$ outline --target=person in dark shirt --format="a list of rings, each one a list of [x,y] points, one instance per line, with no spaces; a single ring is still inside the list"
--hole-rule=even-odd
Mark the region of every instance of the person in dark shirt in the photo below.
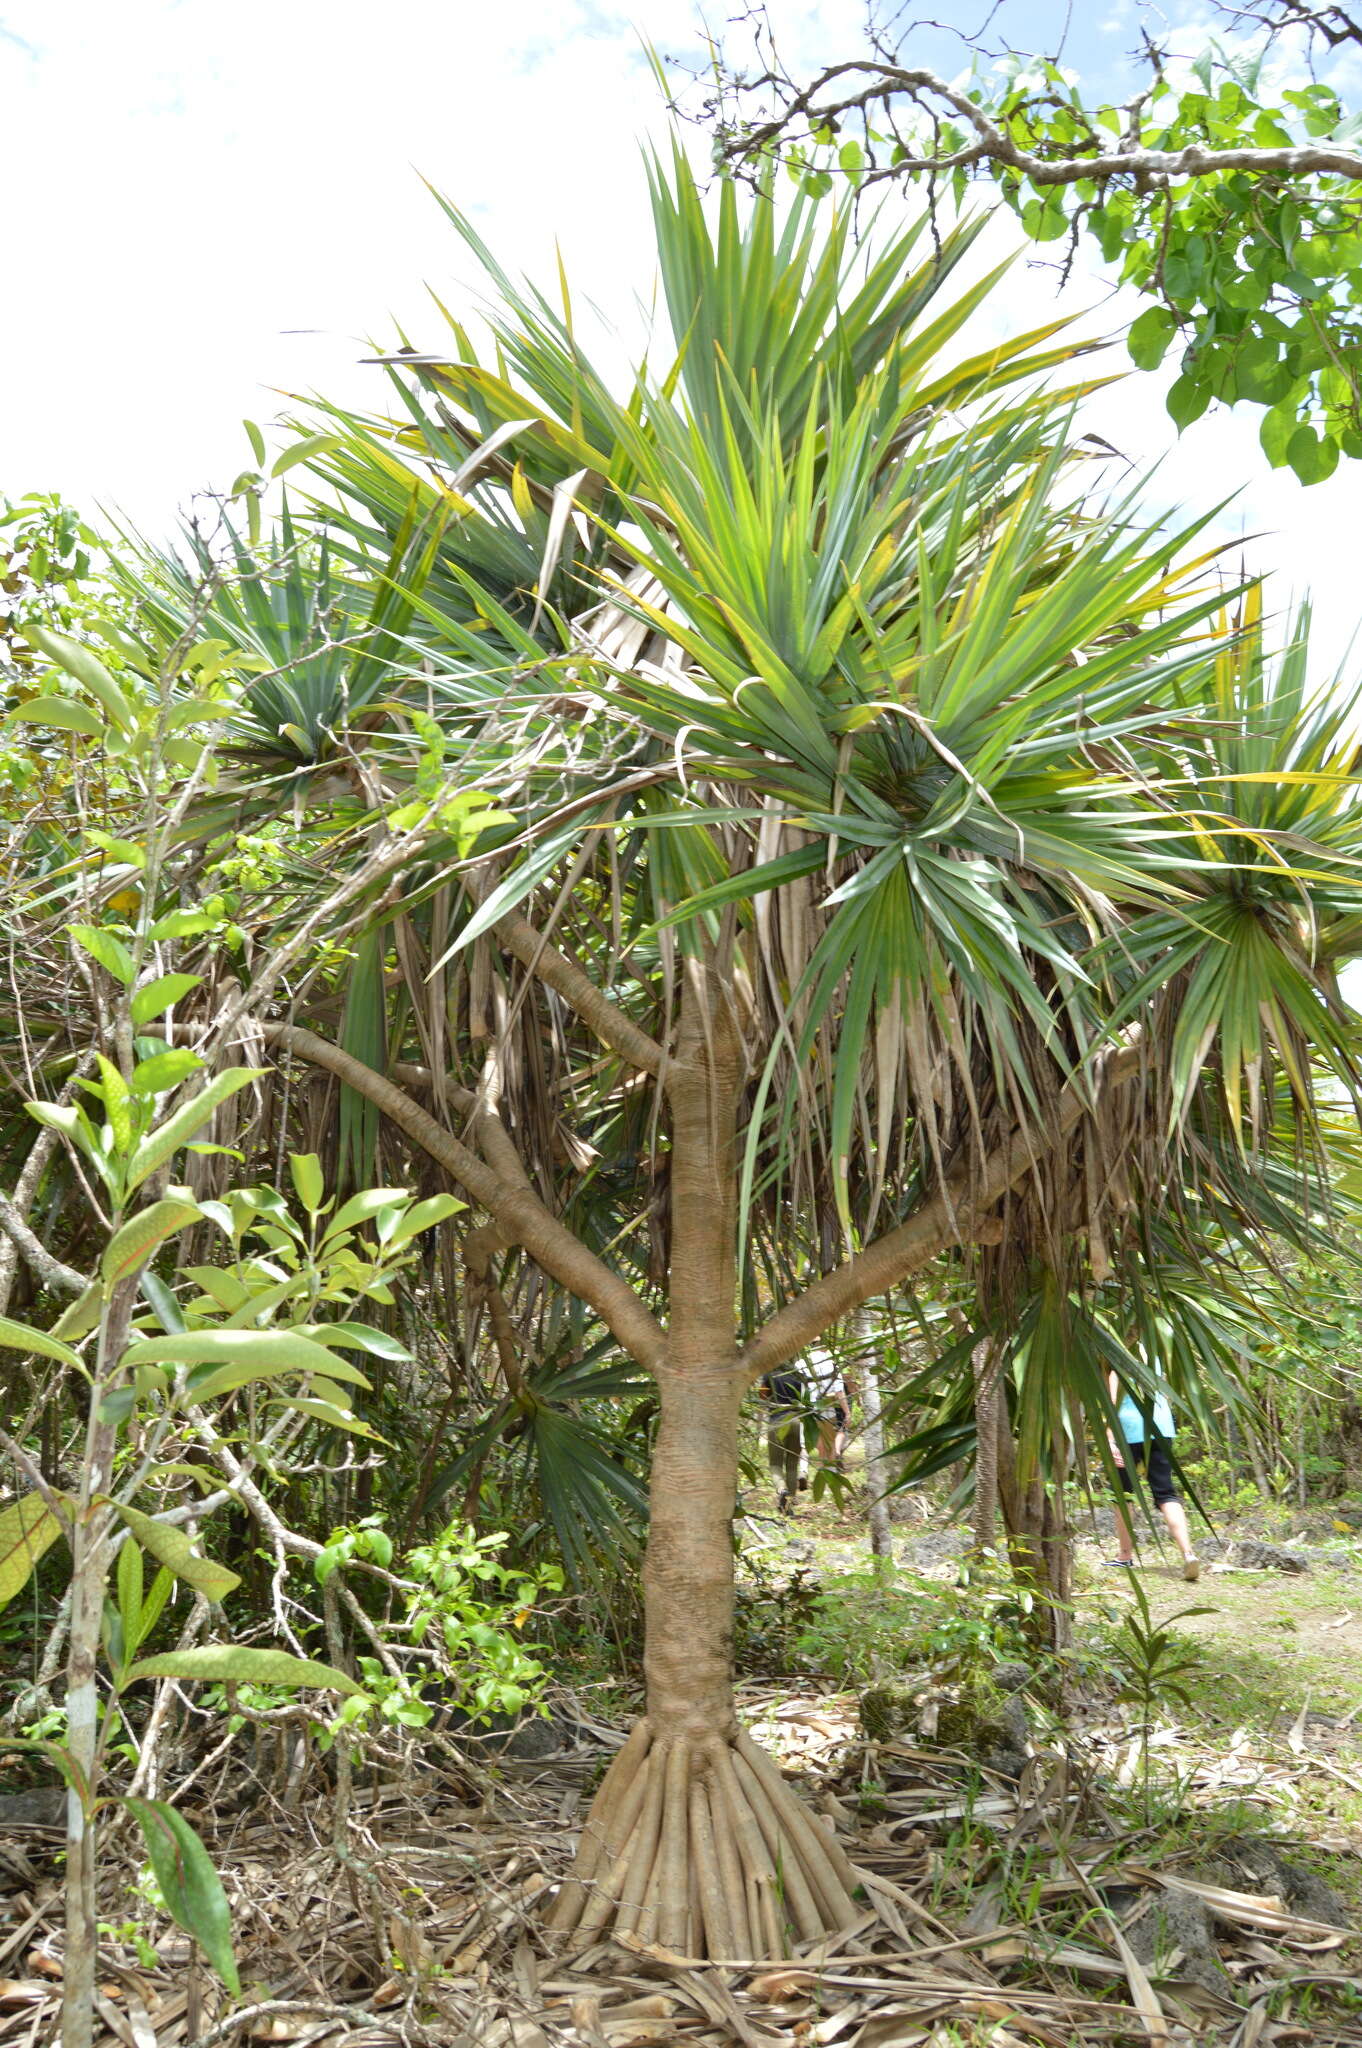
[[[765,1376],[762,1382],[762,1394],[770,1403],[767,1419],[767,1440],[769,1464],[778,1488],[778,1511],[784,1515],[792,1515],[799,1482],[799,1472],[803,1443],[802,1417],[806,1403],[806,1391],[803,1376],[796,1367],[787,1366]]]

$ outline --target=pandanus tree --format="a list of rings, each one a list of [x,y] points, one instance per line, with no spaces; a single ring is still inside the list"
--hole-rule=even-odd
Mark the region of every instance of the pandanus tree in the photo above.
[[[1229,612],[1196,534],[1149,526],[1133,501],[1080,501],[1073,487],[1073,396],[1044,381],[1074,350],[1047,330],[953,362],[956,339],[997,278],[949,291],[973,237],[957,227],[933,250],[915,228],[855,250],[848,223],[719,194],[712,223],[681,160],[653,180],[661,274],[674,357],[619,397],[588,359],[571,313],[513,285],[489,258],[491,353],[454,324],[447,349],[392,358],[397,417],[327,420],[337,444],[317,459],[357,559],[370,559],[412,517],[442,534],[417,604],[428,700],[461,775],[512,816],[458,861],[431,842],[410,876],[409,907],[446,896],[431,972],[465,977],[424,1096],[297,1024],[271,1026],[274,1047],[331,1069],[444,1166],[511,1248],[588,1305],[656,1384],[659,1407],[645,1576],[647,1710],[602,1786],[553,1918],[579,1940],[612,1926],[694,1953],[746,1954],[850,1920],[856,1874],[737,1724],[732,1687],[733,1517],[740,1401],[756,1379],[948,1250],[990,1261],[991,1284],[1048,1263],[1070,1288],[1191,1197],[1258,1225],[1270,1151],[1260,1104],[1282,1077],[1304,1168],[1317,1130],[1310,1059],[1353,1082],[1350,1032],[1326,963],[1355,932],[1357,817],[1335,748],[1336,714],[1309,717],[1297,665],[1278,694],[1234,655],[1252,619]],[[621,1212],[614,1239],[590,1241],[579,1225],[582,1182],[610,1173]]]
[[[383,641],[384,686],[284,717],[276,678],[243,682],[231,716],[239,769],[214,792],[211,831],[232,812],[288,818],[289,911],[312,884],[318,935],[339,857],[369,861],[372,944],[340,1005],[303,978],[284,1012],[276,978],[255,1009],[274,1057],[327,1071],[438,1167],[472,1205],[483,1283],[498,1296],[519,1270],[574,1297],[655,1386],[658,1411],[645,1576],[647,1709],[602,1785],[552,1916],[579,1943],[610,1929],[712,1957],[765,1953],[855,1919],[858,1873],[737,1723],[731,1664],[739,1406],[755,1381],[943,1256],[973,1260],[991,1302],[1043,1267],[1066,1298],[1107,1280],[1116,1253],[1201,1203],[1246,1230],[1272,1228],[1266,1190],[1284,1162],[1268,1101],[1286,1093],[1286,1164],[1309,1173],[1316,1148],[1315,1065],[1354,1085],[1350,1031],[1328,964],[1356,941],[1358,823],[1334,719],[1237,662],[1248,598],[1229,611],[1198,534],[1151,525],[1134,500],[1083,496],[1072,389],[1052,381],[1078,350],[1052,328],[970,352],[967,329],[1000,278],[961,283],[976,233],[918,226],[854,241],[851,219],[722,189],[708,212],[683,159],[652,174],[664,313],[645,368],[620,392],[587,355],[573,311],[516,286],[455,218],[490,280],[489,343],[454,323],[442,348],[391,357],[392,415],[324,414],[310,463],[331,562],[402,596],[401,647]],[[207,599],[205,630],[240,639],[229,607]],[[468,792],[496,806],[470,841]],[[461,789],[460,832],[443,831],[442,802]]]

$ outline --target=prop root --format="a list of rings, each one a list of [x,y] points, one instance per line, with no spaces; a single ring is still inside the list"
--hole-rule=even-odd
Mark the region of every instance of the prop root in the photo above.
[[[638,1723],[606,1774],[586,1822],[575,1863],[551,1909],[547,1924],[578,1948],[612,1933],[629,1934],[689,1956],[725,1960],[783,1957],[791,1946],[854,1924],[864,1913],[851,1896],[862,1882],[833,1835],[801,1805],[772,1760],[744,1733],[731,1745],[717,1736],[700,1741],[656,1735],[647,1719]]]

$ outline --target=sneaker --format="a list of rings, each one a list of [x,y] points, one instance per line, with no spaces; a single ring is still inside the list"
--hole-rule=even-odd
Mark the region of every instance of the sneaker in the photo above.
[[[1183,1577],[1186,1582],[1198,1582],[1201,1572],[1201,1562],[1197,1556],[1193,1555],[1184,1560],[1183,1569]]]
[[[1115,1558],[1103,1560],[1105,1568],[1116,1568],[1132,1570],[1136,1567],[1134,1559]]]

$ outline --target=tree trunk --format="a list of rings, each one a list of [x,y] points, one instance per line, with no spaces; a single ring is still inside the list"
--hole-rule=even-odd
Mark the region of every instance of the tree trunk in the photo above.
[[[63,1967],[62,2048],[90,2048],[94,2026],[97,1953],[97,1839],[93,1808],[98,1795],[99,1753],[97,1674],[112,1517],[99,1500],[111,1483],[117,1426],[101,1419],[102,1402],[125,1347],[138,1287],[137,1275],[114,1286],[99,1333],[95,1378],[92,1386],[82,1478],[71,1529],[72,1571],[66,1693],[68,1754],[74,1775],[67,1792],[65,1957]]]
[[[875,1343],[868,1314],[859,1311],[856,1320],[859,1343],[857,1362],[862,1408],[869,1529],[872,1553],[879,1562],[877,1569],[886,1578],[893,1577],[893,1552],[892,1529],[886,1496],[892,1473],[885,1457],[882,1413]]]
[[[977,1438],[973,1524],[973,1549],[978,1556],[996,1549],[999,1490],[999,1442],[1001,1349],[991,1337],[985,1337],[975,1345],[971,1355],[974,1389]]]
[[[1048,1486],[1042,1476],[1036,1473],[1024,1487],[1015,1481],[1015,1467],[1008,1469],[1009,1485],[1000,1489],[1008,1531],[1009,1549],[1014,1578],[1035,1600],[1026,1631],[1039,1650],[1059,1651],[1071,1640],[1072,1542],[1066,1511],[1063,1479]]]
[[[577,1859],[551,1910],[549,1923],[580,1949],[600,1937],[634,1938],[694,1957],[738,1959],[783,1956],[792,1939],[809,1940],[854,1923],[860,1914],[850,1895],[859,1881],[834,1837],[802,1808],[774,1765],[738,1726],[732,1690],[733,1574],[732,1523],[736,1498],[738,1419],[745,1383],[737,1358],[735,1245],[736,1110],[741,1079],[741,1048],[728,995],[712,968],[689,962],[686,969],[676,1051],[666,1077],[672,1124],[670,1318],[665,1357],[657,1372],[662,1414],[652,1470],[645,1592],[647,1709],[605,1777],[583,1829]]]

